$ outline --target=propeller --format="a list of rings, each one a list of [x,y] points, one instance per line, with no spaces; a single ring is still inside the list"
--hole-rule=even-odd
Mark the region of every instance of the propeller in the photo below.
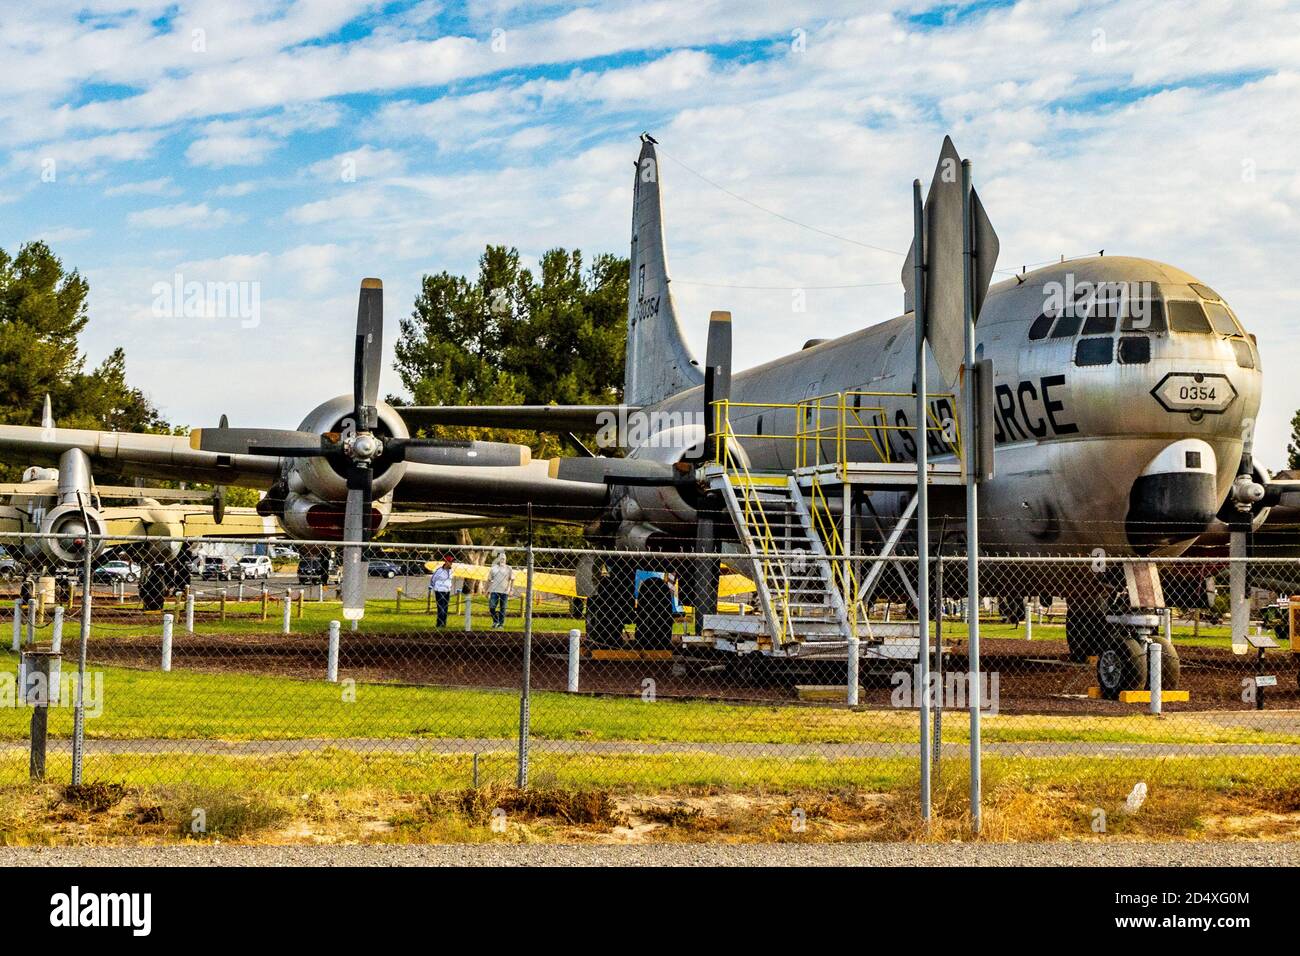
[[[213,490],[212,507],[213,522],[219,525],[223,523],[226,505],[226,498],[225,487],[221,485],[215,485]],[[218,429],[225,429],[229,427],[227,414],[220,415]]]
[[[719,413],[714,403],[729,401],[731,389],[732,334],[731,312],[713,311],[710,315],[706,351],[706,363],[703,393],[706,439],[702,458],[706,461],[715,462],[719,461]]]
[[[1231,617],[1231,640],[1234,653],[1243,654],[1248,650],[1249,606],[1247,599],[1247,566],[1245,560],[1253,551],[1253,533],[1254,511],[1264,500],[1268,490],[1255,480],[1253,460],[1253,429],[1245,436],[1241,461],[1224,510],[1231,512],[1224,517],[1229,528],[1229,582]]]

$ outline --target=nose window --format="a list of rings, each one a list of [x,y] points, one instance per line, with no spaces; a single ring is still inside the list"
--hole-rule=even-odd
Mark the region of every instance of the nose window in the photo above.
[[[1121,336],[1118,348],[1119,363],[1124,364],[1148,364],[1151,356],[1151,346],[1150,339],[1144,336]]]
[[[1234,339],[1230,340],[1234,353],[1237,365],[1242,368],[1252,369],[1256,367],[1251,348],[1248,342],[1243,339]]]
[[[1129,301],[1120,325],[1121,332],[1141,332],[1164,333],[1166,329],[1163,301],[1142,299]]]
[[[1205,311],[1215,332],[1224,335],[1240,335],[1240,331],[1227,308],[1220,303],[1208,302],[1204,304]]]
[[[1113,340],[1109,337],[1081,338],[1076,346],[1075,361],[1076,366],[1100,366],[1112,364],[1113,356]]]
[[[1212,330],[1211,324],[1199,302],[1188,300],[1171,300],[1166,303],[1168,311],[1169,324],[1171,329],[1176,332],[1200,334],[1211,334]]]

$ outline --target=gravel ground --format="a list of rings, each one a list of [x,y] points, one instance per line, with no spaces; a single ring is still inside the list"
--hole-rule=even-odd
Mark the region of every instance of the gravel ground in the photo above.
[[[353,866],[905,866],[1300,866],[1300,844],[1249,842],[1225,843],[1116,843],[995,844],[790,844],[587,846],[569,845],[506,845],[222,846],[41,848],[0,848],[0,866]]]

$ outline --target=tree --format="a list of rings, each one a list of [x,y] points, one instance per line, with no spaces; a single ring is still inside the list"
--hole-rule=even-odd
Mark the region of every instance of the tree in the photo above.
[[[66,272],[61,261],[44,242],[36,241],[23,245],[15,257],[0,249],[0,420],[13,424],[39,424],[44,395],[50,395],[59,425],[99,429],[159,431],[168,428],[144,393],[126,383],[124,350],[117,348],[97,367],[87,372],[78,340],[88,321],[87,302],[88,284],[76,270]]]
[[[489,245],[480,258],[478,276],[471,278],[443,272],[425,276],[411,316],[402,321],[396,348],[396,370],[415,404],[446,405],[481,404],[609,404],[621,400],[629,260],[606,254],[596,256],[585,270],[580,250],[549,249],[540,259],[540,280],[521,264],[518,250]],[[528,443],[537,457],[551,457],[564,451],[559,436],[503,429],[438,428],[438,436]]]
[[[1300,411],[1296,411],[1291,421],[1291,439],[1287,449],[1287,468],[1291,470],[1300,469]]]

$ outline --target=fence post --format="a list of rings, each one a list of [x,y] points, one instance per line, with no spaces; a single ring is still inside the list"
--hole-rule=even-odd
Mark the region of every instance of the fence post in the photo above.
[[[31,781],[43,781],[45,777],[49,696],[50,661],[57,655],[49,651],[24,650],[23,654],[24,670],[33,678],[30,688],[24,685],[20,688],[25,705],[33,707],[30,728],[30,750],[29,771]]]
[[[395,613],[401,614],[401,605],[403,593],[403,588],[399,586],[396,588],[395,597]]]
[[[61,648],[65,609],[61,604],[54,608],[51,638],[51,652],[56,655],[51,661],[50,670],[51,701],[57,705],[60,701],[61,659]]]
[[[268,617],[268,604],[269,598],[268,591],[268,587],[265,583],[262,585],[261,598],[261,620],[266,621]]]
[[[856,707],[859,703],[859,664],[860,642],[856,635],[851,635],[848,640],[847,655],[847,675],[846,702],[848,707]],[[928,654],[930,650],[926,647],[921,649],[921,653]]]
[[[302,619],[304,611],[304,598],[305,590],[301,588],[297,591],[296,606],[296,615],[298,619]]]
[[[290,593],[286,592],[283,601],[282,626],[282,633],[287,634],[291,633],[291,614],[292,606]]]
[[[237,586],[237,602],[243,602],[244,598],[244,583],[241,579]]]
[[[472,612],[473,608],[472,599],[472,594],[466,593],[462,595],[464,600],[464,617],[463,630],[466,632],[471,632],[473,628],[472,621]]]
[[[1163,648],[1159,641],[1151,641],[1148,645],[1148,680],[1150,691],[1150,713],[1157,716],[1161,714],[1162,702],[1162,678],[1161,674],[1162,652]]]
[[[338,669],[340,634],[340,622],[332,619],[329,623],[327,661],[327,682],[337,683],[338,677]]]
[[[1026,640],[1032,640],[1034,623],[1033,617],[1034,613],[1034,603],[1032,599],[1027,597],[1024,601],[1025,631],[1026,635]]]
[[[1167,607],[1162,610],[1164,619],[1163,624],[1163,630],[1164,636],[1167,642],[1172,642],[1172,609]]]
[[[173,615],[168,613],[163,615],[162,626],[161,670],[166,673],[171,671],[173,632]]]
[[[568,636],[568,676],[567,689],[569,693],[577,693],[579,689],[580,663],[580,642],[581,632],[577,629],[570,629]]]
[[[522,673],[520,707],[517,786],[520,790],[526,788],[528,783],[529,757],[532,625],[532,611],[534,560],[532,537],[531,504],[528,510],[528,537],[526,557],[526,576]]]
[[[323,583],[319,582],[317,584],[317,597],[316,599],[317,603],[323,603],[323,590],[324,588]]]
[[[91,571],[93,548],[89,537],[84,545],[82,602],[78,662],[78,675],[74,708],[74,727],[72,749],[72,766],[71,783],[75,786],[82,784],[84,751],[84,696],[85,674],[91,619],[92,596],[91,581]]]
[[[12,639],[12,651],[17,654],[21,648],[23,616],[23,602],[21,598],[15,600],[14,605],[13,630]]]
[[[219,589],[219,620],[224,622],[226,619],[226,612],[227,590],[225,587]]]
[[[30,646],[35,643],[35,633],[37,625],[38,602],[34,597],[27,602],[28,606],[27,627],[26,644]]]
[[[187,586],[185,597],[185,607],[184,611],[185,617],[185,628],[188,633],[194,633],[194,612],[195,600],[193,591]]]

